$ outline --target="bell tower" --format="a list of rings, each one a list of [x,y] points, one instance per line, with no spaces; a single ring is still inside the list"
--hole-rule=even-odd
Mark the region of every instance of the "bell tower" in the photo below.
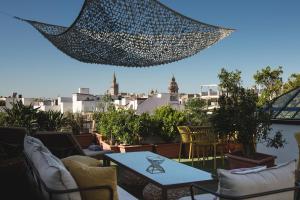
[[[116,76],[114,72],[113,77],[113,79],[112,84],[110,88],[110,95],[115,96],[117,96],[119,93],[119,85],[116,80]]]

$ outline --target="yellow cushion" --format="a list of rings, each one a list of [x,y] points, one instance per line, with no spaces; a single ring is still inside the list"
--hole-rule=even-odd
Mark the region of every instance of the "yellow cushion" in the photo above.
[[[84,164],[88,166],[97,167],[101,166],[100,160],[95,159],[87,156],[75,155],[72,156],[67,157],[63,159],[62,158],[62,162],[63,162],[65,166],[70,160],[79,162],[80,163]]]
[[[114,192],[114,200],[118,200],[117,188],[117,184],[116,171],[115,167],[91,167],[81,163],[70,159],[66,162],[64,162],[65,165],[70,172],[71,174],[74,178],[79,188],[90,187],[104,185],[110,185]],[[107,190],[93,190],[89,191],[82,191],[81,194],[82,200],[108,200],[109,198],[109,191]]]

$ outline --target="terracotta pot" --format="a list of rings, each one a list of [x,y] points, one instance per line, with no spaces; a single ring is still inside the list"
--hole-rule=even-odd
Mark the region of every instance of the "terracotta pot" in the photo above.
[[[103,150],[111,150],[115,152],[115,153],[119,153],[120,151],[118,146],[116,145],[111,145],[107,143],[104,141],[100,141],[100,144],[103,148]]]
[[[238,151],[227,154],[226,155],[228,160],[229,166],[230,169],[243,168],[253,167],[258,166],[265,166],[270,167],[274,166],[276,156],[260,153],[256,153],[250,158],[245,157],[242,153],[241,151]]]
[[[166,143],[164,144],[156,144],[155,147],[155,153],[159,154],[160,155],[164,156],[168,158],[178,158],[179,154],[179,150],[180,144],[178,143]]]
[[[151,151],[152,153],[153,149],[153,145],[151,144],[144,144],[142,145],[120,145],[118,146],[121,153],[129,152],[144,151]]]
[[[81,145],[82,148],[88,148],[88,146],[96,142],[95,139],[95,135],[90,133],[86,133],[88,134],[83,134],[75,135],[75,137],[80,145]]]
[[[237,151],[242,151],[243,149],[243,145],[239,143],[229,143],[226,145],[225,152],[227,153],[231,153]]]

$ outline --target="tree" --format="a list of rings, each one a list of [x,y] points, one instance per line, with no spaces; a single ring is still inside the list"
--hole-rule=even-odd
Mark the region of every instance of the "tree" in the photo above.
[[[222,68],[220,74],[219,72],[218,77],[220,81],[219,86],[221,89],[222,93],[225,93],[226,95],[227,96],[236,94],[236,92],[241,85],[241,71],[237,70],[230,72],[229,73],[226,69]]]
[[[300,73],[293,73],[295,74],[290,74],[292,75],[288,78],[288,82],[284,84],[283,89],[284,87],[284,92],[287,92],[295,88],[300,87]]]
[[[186,112],[189,123],[193,125],[203,125],[203,124],[207,123],[207,116],[206,111],[207,103],[205,100],[198,98],[192,98],[194,99],[189,99],[185,104],[185,112]]]
[[[108,110],[112,109],[113,106],[114,108],[113,102],[112,104],[113,100],[111,96],[112,95],[106,94],[105,94],[100,100],[97,104],[97,110],[101,112],[104,112]]]
[[[263,105],[270,101],[274,98],[278,96],[282,93],[282,85],[283,87],[282,75],[283,71],[281,66],[275,69],[271,69],[271,68],[272,67],[268,66],[267,67],[262,69],[261,71],[257,71],[255,75],[254,73],[254,78],[257,85],[259,85],[262,89],[261,93],[259,97],[258,105],[262,106]]]
[[[165,105],[167,106],[162,106],[156,109],[153,116],[154,118],[155,119],[161,122],[161,128],[160,135],[162,139],[166,142],[170,142],[174,140],[179,134],[177,127],[178,126],[186,123],[186,115],[182,112],[174,109],[169,105]]]
[[[227,94],[222,94],[219,99],[220,108],[215,110],[212,117],[211,116],[211,121],[217,133],[218,133],[224,137],[231,136],[235,136],[238,142],[243,144],[244,155],[250,156],[255,153],[255,144],[258,142],[264,143],[268,146],[274,147],[276,148],[283,147],[285,141],[282,136],[281,132],[277,132],[273,135],[270,135],[272,129],[271,126],[271,114],[259,107],[257,107],[258,97],[257,93],[253,90],[243,88],[242,86],[238,86],[236,80],[230,84],[226,84],[234,87],[234,91],[229,88],[225,88],[226,90],[231,92]],[[221,76],[220,82],[224,82]]]

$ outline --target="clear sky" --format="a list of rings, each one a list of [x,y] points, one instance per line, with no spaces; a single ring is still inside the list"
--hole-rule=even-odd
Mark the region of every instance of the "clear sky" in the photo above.
[[[165,4],[179,12],[194,19],[210,24],[237,29],[232,35],[194,56],[175,63],[148,68],[130,68],[91,64],[86,64],[73,59],[61,52],[29,25],[0,14],[0,96],[9,96],[15,91],[26,97],[46,97],[69,96],[80,87],[88,87],[93,94],[102,94],[110,87],[113,74],[115,71],[121,92],[148,92],[152,89],[156,89],[161,92],[166,92],[173,73],[179,86],[179,92],[195,93],[200,91],[200,85],[218,83],[217,75],[222,67],[231,70],[237,69],[242,70],[244,85],[249,86],[253,84],[253,75],[257,70],[269,65],[273,67],[283,66],[284,72],[284,81],[292,73],[300,73],[300,0],[294,0],[178,0],[160,0]],[[69,26],[79,13],[83,0],[0,0],[0,10],[20,17],[60,25]]]

